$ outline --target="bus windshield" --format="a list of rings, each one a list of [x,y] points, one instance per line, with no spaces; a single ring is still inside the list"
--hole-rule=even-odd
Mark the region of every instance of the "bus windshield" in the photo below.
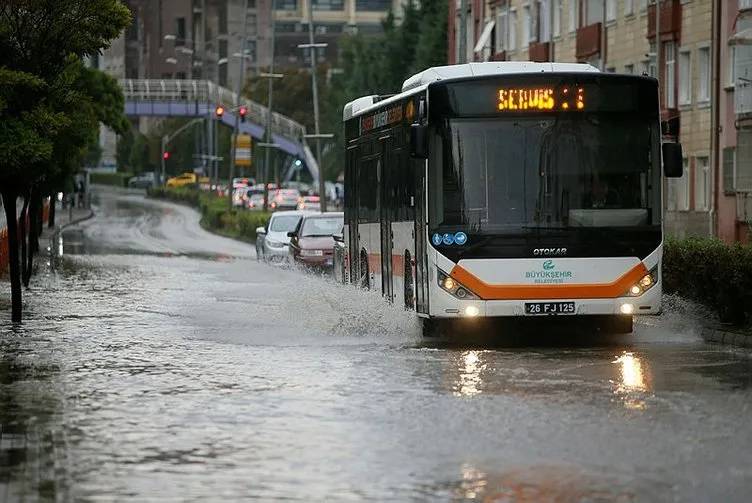
[[[661,214],[660,200],[659,143],[658,122],[635,112],[609,113],[592,112],[580,114],[559,114],[506,117],[445,119],[434,130],[431,141],[429,217],[433,229],[461,229],[477,234],[503,234],[523,232],[527,229],[564,229],[588,227],[611,228],[659,226]]]

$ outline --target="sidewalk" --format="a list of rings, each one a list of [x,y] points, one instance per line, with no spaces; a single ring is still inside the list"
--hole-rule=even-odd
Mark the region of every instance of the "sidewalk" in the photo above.
[[[702,338],[707,342],[729,345],[748,348],[752,348],[752,329],[741,327],[736,327],[717,324],[703,326],[701,333]]]

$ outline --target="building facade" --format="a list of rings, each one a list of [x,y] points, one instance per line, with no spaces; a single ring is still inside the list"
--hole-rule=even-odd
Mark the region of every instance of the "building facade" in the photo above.
[[[716,235],[728,241],[747,240],[749,235],[740,219],[745,215],[736,208],[747,204],[740,183],[747,175],[741,163],[752,165],[752,119],[750,123],[749,155],[735,149],[739,138],[746,149],[746,127],[737,131],[740,107],[734,105],[735,80],[748,70],[752,78],[752,54],[746,58],[746,43],[728,40],[752,24],[747,5],[751,0],[661,0],[657,7],[655,0],[455,0],[449,6],[449,62],[507,60],[587,62],[606,72],[650,75],[659,79],[664,136],[682,142],[685,158],[684,177],[665,181],[666,230],[677,237]]]

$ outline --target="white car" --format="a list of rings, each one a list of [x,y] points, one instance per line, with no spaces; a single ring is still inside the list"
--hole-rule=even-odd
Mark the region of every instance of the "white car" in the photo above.
[[[256,242],[257,259],[274,263],[283,263],[289,261],[289,252],[288,247],[290,240],[288,233],[295,230],[301,218],[306,214],[311,212],[299,211],[279,211],[274,213],[265,227],[258,227],[256,230],[257,237]]]

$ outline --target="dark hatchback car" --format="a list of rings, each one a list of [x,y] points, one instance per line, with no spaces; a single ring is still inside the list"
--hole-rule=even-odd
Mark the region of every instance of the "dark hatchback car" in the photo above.
[[[334,240],[333,235],[341,232],[344,220],[344,214],[340,212],[307,215],[302,218],[295,230],[289,233],[290,239],[289,249],[294,263],[317,269],[329,269],[333,267],[333,256]]]

